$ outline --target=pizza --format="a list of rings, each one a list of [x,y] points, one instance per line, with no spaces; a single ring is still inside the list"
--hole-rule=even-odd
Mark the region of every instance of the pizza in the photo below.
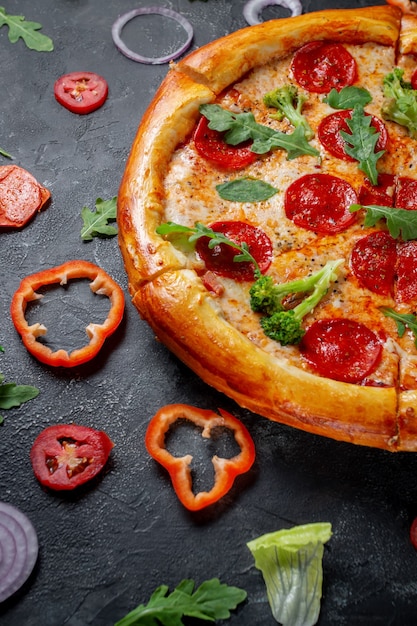
[[[417,451],[417,317],[417,174],[415,162],[417,129],[403,120],[413,118],[403,98],[417,99],[417,18],[403,15],[397,7],[385,5],[353,10],[326,10],[243,28],[196,50],[171,67],[139,124],[118,195],[119,240],[133,303],[160,341],[207,383],[256,414],[299,429],[338,440],[394,451]],[[393,83],[405,92],[400,103],[392,95]],[[295,119],[284,107],[291,101]],[[282,332],[283,317],[292,329]]]

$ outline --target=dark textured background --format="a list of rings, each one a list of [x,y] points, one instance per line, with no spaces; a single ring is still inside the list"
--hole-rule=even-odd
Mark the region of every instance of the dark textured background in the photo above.
[[[230,626],[273,626],[273,621],[261,576],[245,543],[263,533],[315,521],[331,521],[334,534],[325,551],[321,626],[388,625],[409,626],[417,623],[417,554],[409,542],[409,526],[417,511],[417,455],[395,455],[323,439],[256,417],[209,388],[156,341],[127,298],[125,321],[94,363],[74,371],[55,371],[37,362],[25,351],[9,317],[10,300],[21,279],[27,274],[79,257],[101,265],[126,289],[126,279],[116,239],[81,241],[81,208],[116,195],[128,153],[142,115],[167,70],[167,66],[144,66],[128,60],[113,46],[110,27],[119,14],[141,5],[130,0],[4,0],[6,11],[43,24],[43,32],[54,38],[55,50],[47,54],[28,50],[21,41],[13,45],[7,39],[7,27],[0,28],[0,146],[51,190],[53,203],[20,232],[0,232],[1,291],[0,296],[0,343],[6,350],[0,357],[0,368],[7,380],[39,386],[40,396],[18,409],[3,412],[5,419],[0,431],[0,498],[24,510],[37,529],[41,549],[36,569],[24,588],[0,607],[1,626],[109,626],[141,602],[146,602],[154,589],[163,582],[173,588],[182,578],[193,578],[199,583],[212,576],[247,589],[248,599],[230,619]],[[179,401],[211,409],[221,407],[241,418],[249,428],[257,447],[257,461],[251,474],[241,478],[218,506],[199,514],[189,514],[174,496],[168,477],[148,455],[143,445],[147,421],[162,405]],[[32,474],[28,451],[38,433],[50,424],[73,422],[105,430],[116,444],[103,477],[77,493],[61,495],[43,490]],[[194,48],[245,25],[241,0],[182,0],[159,3],[182,12],[195,27]],[[108,78],[109,98],[102,108],[86,117],[72,114],[55,102],[52,88],[56,77],[73,70],[91,70]],[[176,31],[171,22],[166,32],[152,36],[152,29],[137,21],[126,29],[125,39],[145,54],[168,53],[157,45]],[[366,3],[304,1],[305,11],[331,7],[356,7]],[[283,16],[286,11],[269,9],[263,16]],[[0,165],[10,161],[0,156]]]

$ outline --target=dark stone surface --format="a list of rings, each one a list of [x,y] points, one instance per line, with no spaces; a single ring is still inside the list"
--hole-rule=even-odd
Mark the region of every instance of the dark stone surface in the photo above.
[[[6,11],[43,24],[43,32],[54,38],[55,50],[47,54],[28,50],[21,41],[12,45],[7,39],[7,27],[0,28],[0,64],[1,86],[0,145],[52,191],[52,204],[21,231],[0,233],[1,294],[0,299],[0,343],[5,348],[0,367],[7,380],[39,386],[40,397],[19,408],[4,412],[4,423],[0,430],[0,499],[21,508],[30,518],[38,531],[40,554],[36,569],[26,585],[0,607],[1,626],[110,626],[141,602],[146,602],[155,588],[164,582],[172,588],[183,578],[194,578],[198,583],[213,576],[248,590],[248,601],[228,620],[231,626],[273,626],[273,621],[261,576],[245,543],[261,534],[313,521],[331,521],[334,534],[324,554],[324,588],[320,626],[390,625],[407,626],[417,623],[417,555],[409,541],[409,526],[417,511],[417,455],[391,454],[323,439],[276,424],[245,411],[207,386],[158,343],[127,298],[125,321],[94,363],[74,371],[55,371],[35,361],[26,351],[14,329],[9,314],[10,300],[21,279],[27,274],[76,258],[91,260],[109,272],[126,289],[127,283],[116,239],[81,241],[81,208],[116,195],[130,146],[142,115],[168,68],[132,63],[117,51],[111,39],[111,26],[118,15],[138,5],[130,1],[76,0],[7,0]],[[237,481],[229,495],[213,509],[197,514],[187,513],[174,496],[168,477],[148,455],[143,444],[147,421],[163,404],[182,401],[206,408],[228,410],[244,420],[255,441],[258,456],[253,472]],[[34,480],[28,454],[36,435],[49,424],[72,422],[106,430],[116,444],[105,473],[85,489],[66,495],[47,492]],[[200,1],[178,0],[168,5],[184,14],[195,27],[194,48],[245,25],[241,1],[217,0]],[[55,102],[52,89],[57,76],[79,69],[98,72],[109,80],[109,99],[101,109],[88,116],[73,115]],[[143,51],[138,44],[142,36],[131,29],[125,34],[146,54],[161,53],[158,37],[150,37]],[[368,3],[305,1],[305,10],[362,6]],[[285,14],[281,9],[268,9],[268,16]]]

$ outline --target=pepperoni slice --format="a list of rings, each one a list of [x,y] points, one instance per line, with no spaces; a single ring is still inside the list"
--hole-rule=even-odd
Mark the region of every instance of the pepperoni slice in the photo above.
[[[395,176],[387,173],[380,173],[378,176],[378,185],[374,186],[366,179],[359,191],[359,204],[366,205],[393,206],[394,198],[393,198],[395,186]]]
[[[239,281],[249,281],[254,280],[254,267],[252,263],[244,261],[235,261],[234,257],[239,254],[238,250],[226,244],[219,244],[209,249],[210,238],[202,237],[196,242],[196,250],[206,265],[206,269],[220,275]],[[212,224],[211,229],[224,235],[233,242],[239,244],[246,243],[250,253],[257,262],[262,273],[266,272],[270,265],[272,260],[273,249],[271,241],[264,231],[245,222],[237,221],[224,221]]]
[[[321,375],[336,380],[349,383],[360,383],[376,368],[380,361],[382,354],[382,344],[376,334],[363,324],[349,319],[342,318],[338,319],[325,319],[314,322],[307,330],[301,341],[300,348],[305,360]]]
[[[397,250],[397,265],[396,300],[400,302],[409,302],[413,300],[417,297],[417,241],[413,240],[399,244]]]
[[[50,193],[48,189],[44,187],[26,170],[16,165],[0,166],[0,227],[15,228],[21,228],[46,204],[50,197]]]
[[[360,282],[362,286],[377,294],[384,295],[389,295],[392,291],[396,265],[397,256],[395,240],[385,231],[376,231],[358,240],[354,245],[351,256],[351,269]]]
[[[342,44],[317,41],[313,41],[303,46],[295,53],[291,64],[291,68],[295,79],[300,85],[310,92],[319,93],[327,93],[333,88],[339,90],[346,86],[351,85],[357,80],[357,65],[355,59]]]
[[[331,114],[322,119],[319,125],[317,133],[320,142],[328,152],[337,158],[348,161],[356,161],[351,157],[345,151],[346,142],[340,133],[342,131],[351,134],[347,121],[352,116],[352,110],[342,110]],[[377,152],[386,148],[388,141],[388,133],[385,125],[383,121],[377,117],[372,115],[371,118],[371,125],[380,134],[374,150]]]
[[[358,202],[357,194],[350,184],[342,179],[328,174],[307,174],[294,181],[288,188],[285,195],[284,204],[286,216],[293,221],[296,225],[311,231],[329,234],[339,233],[347,228],[356,221],[356,214],[349,211],[350,206]]]
[[[251,151],[250,146],[252,142],[244,142],[235,146],[228,144],[224,141],[221,133],[208,127],[209,122],[206,117],[202,116],[199,121],[193,137],[195,147],[199,155],[222,168],[233,170],[239,170],[254,162],[257,158],[257,154]]]
[[[398,177],[397,180],[396,196],[395,205],[398,208],[402,208],[408,210],[417,210],[417,180],[406,177]]]

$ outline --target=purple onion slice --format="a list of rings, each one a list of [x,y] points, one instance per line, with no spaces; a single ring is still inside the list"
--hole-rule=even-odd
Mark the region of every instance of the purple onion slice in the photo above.
[[[0,502],[0,602],[4,601],[17,591],[24,583],[32,572],[38,556],[38,541],[36,532],[32,524],[25,514],[15,507],[5,502]]]
[[[114,43],[120,52],[130,59],[134,61],[146,64],[163,64],[175,59],[185,52],[191,44],[193,36],[193,27],[187,19],[179,13],[170,9],[162,7],[144,7],[132,10],[118,17],[112,27],[112,36]],[[186,41],[175,51],[168,55],[160,57],[147,57],[139,54],[133,51],[126,45],[122,39],[122,31],[127,22],[140,15],[148,15],[154,14],[163,16],[177,21],[184,29],[187,35]]]

